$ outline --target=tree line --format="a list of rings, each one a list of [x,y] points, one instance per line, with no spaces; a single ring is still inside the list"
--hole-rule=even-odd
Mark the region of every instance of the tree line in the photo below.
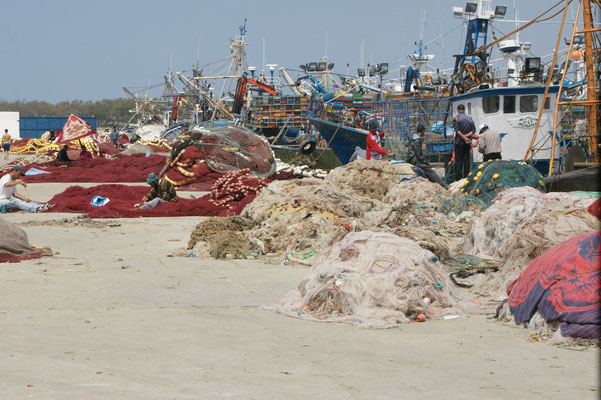
[[[135,102],[130,99],[120,99],[107,99],[96,101],[83,101],[79,100],[69,101],[65,101],[54,104],[42,101],[23,101],[19,100],[12,102],[4,101],[0,100],[0,111],[18,111],[22,117],[50,116],[68,116],[71,114],[81,117],[96,117],[98,125],[103,127],[126,124],[133,115],[129,110],[135,109]]]

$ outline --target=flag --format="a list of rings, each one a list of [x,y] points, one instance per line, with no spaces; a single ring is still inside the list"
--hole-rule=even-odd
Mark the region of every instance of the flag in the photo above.
[[[85,137],[94,134],[95,132],[90,124],[80,118],[76,116],[71,114],[63,128],[61,133],[58,137],[55,143],[65,143]]]

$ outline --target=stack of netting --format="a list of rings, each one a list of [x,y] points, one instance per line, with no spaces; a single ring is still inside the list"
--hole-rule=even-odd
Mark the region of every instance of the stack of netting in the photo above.
[[[487,204],[491,203],[500,191],[510,187],[517,187],[528,186],[545,192],[545,185],[542,177],[536,169],[526,164],[521,162],[501,160],[494,160],[480,164],[476,169],[470,172],[464,185],[464,187],[459,191],[479,198]]]
[[[226,126],[217,128],[196,128],[182,134],[172,148],[171,159],[168,167],[167,176],[170,181],[177,186],[194,183],[199,176],[198,169],[202,175],[206,171],[199,167],[203,163],[216,173],[224,173],[246,169],[250,170],[252,175],[256,177],[267,177],[272,175],[276,168],[275,157],[268,143],[265,139],[242,127],[234,126]]]
[[[502,295],[508,283],[517,278],[530,261],[552,247],[563,242],[580,233],[598,230],[599,221],[586,210],[587,203],[575,202],[571,193],[557,193],[550,196],[530,187],[509,188],[500,194],[490,207],[472,219],[466,236],[464,250],[468,255],[492,257],[502,262],[499,272],[487,275],[484,279],[476,284],[479,290],[495,295]]]
[[[321,180],[313,178],[308,178],[297,181],[275,181],[261,191],[259,195],[252,203],[247,206],[242,215],[251,219],[256,225],[251,231],[251,236],[259,241],[261,246],[266,253],[286,253],[293,257],[291,253],[308,249],[320,250],[340,239],[353,228],[357,220],[363,213],[362,208],[353,197],[341,191],[338,187],[326,184]]]
[[[475,310],[475,306],[464,300],[451,283],[436,256],[409,239],[399,237],[391,233],[363,231],[349,234],[342,240],[334,245],[316,261],[296,290],[290,293],[281,303],[273,308],[285,314],[311,320],[347,322],[364,327],[389,328],[404,322],[421,321]]]
[[[242,232],[252,227],[252,221],[246,218],[237,216],[229,216],[227,217],[214,217],[206,219],[197,225],[191,234],[186,251],[187,255],[191,249],[200,257],[205,257],[212,256],[216,258],[225,258],[229,256],[236,258],[247,256],[251,250],[251,243]],[[196,246],[199,244],[207,244],[204,246]]]
[[[391,187],[405,178],[411,177],[415,175],[409,164],[391,164],[385,161],[370,161],[359,158],[343,167],[331,171],[326,178],[326,181],[336,185],[345,191],[357,195],[373,199],[382,200]]]

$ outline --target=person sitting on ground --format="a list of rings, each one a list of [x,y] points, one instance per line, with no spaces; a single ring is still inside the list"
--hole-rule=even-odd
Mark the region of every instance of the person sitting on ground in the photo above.
[[[89,158],[93,158],[93,156],[91,152],[87,150],[87,148],[80,140],[79,142],[81,147],[80,158],[84,158],[82,157]]]
[[[496,131],[489,128],[486,124],[481,124],[479,131],[479,137],[477,141],[473,144],[474,147],[478,146],[478,150],[483,156],[483,161],[485,162],[491,160],[502,160],[501,151],[501,138],[500,133]]]
[[[6,208],[18,208],[24,211],[32,212],[31,213],[48,209],[49,205],[35,202],[28,198],[17,193],[17,185],[21,184],[24,188],[28,186],[22,179],[18,179],[24,174],[21,166],[16,165],[11,168],[11,170],[0,179],[0,206],[6,206]]]
[[[366,126],[370,133],[367,135],[366,148],[366,159],[369,160],[373,159],[378,160],[382,159],[382,155],[390,156],[394,156],[394,153],[388,152],[382,148],[380,144],[382,139],[385,135],[385,131],[378,132],[379,123],[374,117],[367,122]]]
[[[69,162],[71,161],[69,158],[68,153],[68,149],[69,149],[67,144],[65,144],[62,149],[58,152],[57,157],[57,161],[65,162]]]
[[[147,183],[151,186],[150,192],[142,198],[142,203],[135,204],[134,207],[139,207],[142,209],[150,209],[154,208],[159,204],[165,202],[177,202],[178,200],[177,194],[174,185],[165,178],[160,178],[154,173],[150,173],[147,179]]]
[[[407,162],[414,165],[418,169],[417,173],[422,172],[425,177],[432,182],[437,183],[447,189],[446,185],[442,181],[440,177],[431,167],[423,154],[423,137],[425,134],[425,129],[423,125],[419,124],[416,129],[416,133],[412,137],[408,147]]]
[[[55,133],[54,129],[50,129],[49,134],[49,141],[52,142],[56,139]]]

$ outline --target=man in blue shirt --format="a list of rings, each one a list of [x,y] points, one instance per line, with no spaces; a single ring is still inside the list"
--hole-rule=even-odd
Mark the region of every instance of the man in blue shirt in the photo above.
[[[470,170],[471,141],[475,131],[475,126],[473,120],[465,114],[465,106],[462,104],[458,104],[457,109],[458,113],[453,120],[453,127],[455,131],[454,145],[455,157],[455,181],[467,177]]]
[[[117,131],[116,127],[113,127],[113,129],[111,133],[111,143],[112,143],[114,147],[118,148],[119,136],[120,136],[118,131]]]

